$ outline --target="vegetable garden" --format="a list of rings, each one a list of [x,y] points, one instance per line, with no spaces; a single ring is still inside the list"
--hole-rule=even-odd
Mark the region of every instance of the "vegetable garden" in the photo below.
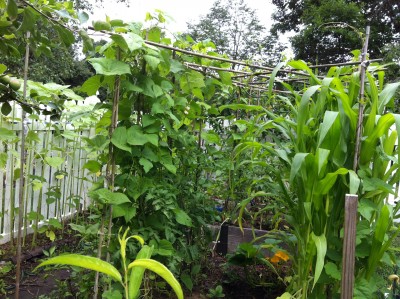
[[[65,252],[53,249],[32,274],[41,275],[57,267],[69,265],[77,278],[73,288],[77,298],[179,298],[188,297],[204,277],[203,273],[212,262],[220,233],[211,234],[209,226],[229,224],[267,231],[226,257],[226,267],[240,267],[253,284],[261,287],[265,298],[338,298],[345,293],[342,288],[345,264],[342,259],[349,252],[343,251],[346,194],[357,195],[358,204],[355,228],[354,285],[349,287],[356,298],[382,298],[388,282],[384,271],[397,265],[397,237],[400,231],[395,222],[399,206],[388,201],[390,196],[398,197],[399,167],[400,115],[392,113],[400,82],[385,82],[385,66],[366,59],[368,34],[363,35],[364,51],[353,51],[354,62],[333,66],[312,66],[303,61],[289,60],[271,68],[246,61],[236,61],[217,53],[211,41],[194,42],[189,36],[170,39],[162,27],[166,20],[162,12],[147,14],[145,24],[106,19],[86,28],[87,13],[76,11],[71,2],[0,0],[0,51],[25,60],[25,74],[10,74],[6,65],[0,64],[1,139],[0,172],[3,182],[0,188],[0,227],[10,255],[16,253],[15,265],[5,261],[0,266],[0,273],[15,273],[15,288],[7,289],[1,276],[0,293],[18,298],[24,271],[23,250],[35,247],[37,238],[61,239],[65,230],[79,236],[76,246]],[[29,63],[32,55],[52,55],[52,47],[69,46],[79,41],[86,60],[96,72],[78,88],[29,80]],[[201,296],[213,298],[224,297],[223,281],[217,281]],[[259,281],[249,274],[260,266],[268,270],[267,282],[259,275]],[[83,98],[97,95],[101,101],[91,106],[82,106]],[[49,28],[55,39],[49,39],[41,28]],[[32,242],[24,242],[29,231],[33,232]],[[94,42],[93,35],[102,35],[103,42]]]

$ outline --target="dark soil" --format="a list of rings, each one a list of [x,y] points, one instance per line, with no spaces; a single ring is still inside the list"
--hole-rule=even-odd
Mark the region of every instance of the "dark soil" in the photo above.
[[[255,265],[247,268],[236,266],[227,266],[225,257],[218,256],[210,257],[202,270],[196,282],[193,292],[187,292],[184,298],[191,299],[197,299],[208,298],[211,289],[215,289],[219,285],[223,287],[224,298],[235,299],[252,299],[275,298],[283,293],[285,288],[283,284],[279,281],[276,274],[270,269],[263,265]],[[23,247],[22,280],[20,286],[20,299],[40,298],[41,295],[48,296],[44,298],[76,298],[70,294],[74,292],[74,282],[71,278],[71,270],[67,268],[49,271],[40,269],[36,272],[32,271],[44,257],[43,250],[47,250],[53,246],[56,246],[55,255],[64,252],[74,252],[78,246],[79,239],[73,235],[64,232],[64,236],[60,232],[55,235],[59,236],[59,240],[51,243],[43,234],[39,239],[35,248],[31,248],[31,245]],[[14,298],[15,288],[15,266],[13,270],[3,275],[0,273],[0,298]],[[2,254],[0,261],[15,263],[15,248],[9,243],[0,246],[0,251]],[[156,299],[173,298],[165,294],[155,294],[154,292],[152,297]],[[26,244],[31,244],[31,236],[27,236]],[[279,270],[284,273],[287,269],[281,267]],[[1,284],[2,280],[4,283],[3,288]],[[1,293],[7,291],[6,295]]]
[[[206,298],[211,289],[215,289],[219,285],[221,285],[226,298],[233,299],[274,299],[284,293],[285,287],[278,279],[277,275],[270,269],[263,265],[256,265],[250,266],[246,269],[240,266],[234,266],[226,264],[226,258],[221,256],[216,256],[209,259],[207,268],[202,270],[202,276],[192,295],[187,297],[188,299]],[[281,273],[288,269],[281,269]]]
[[[44,251],[49,251],[50,248],[55,247],[55,254],[67,251],[73,251],[77,246],[79,239],[73,235],[66,232],[59,231],[55,233],[60,238],[52,242],[43,234],[39,236],[34,247],[32,247],[32,235],[28,235],[25,241],[25,245],[22,249],[22,254],[20,292],[19,299],[25,299],[38,298],[42,295],[47,295],[59,288],[60,282],[67,281],[70,275],[70,269],[62,269],[45,272],[41,269],[36,272],[32,272],[44,257],[45,259]],[[16,250],[15,246],[10,242],[0,246],[1,257],[0,262],[4,265],[11,263],[13,266],[11,271],[0,275],[0,283],[3,287],[0,290],[0,298],[15,298],[15,280]],[[68,298],[67,296],[62,298]]]

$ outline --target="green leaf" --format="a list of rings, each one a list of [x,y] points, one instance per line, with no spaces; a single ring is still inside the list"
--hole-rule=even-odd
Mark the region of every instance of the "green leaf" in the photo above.
[[[157,70],[158,66],[160,63],[160,59],[156,57],[149,55],[145,55],[143,56],[146,61],[152,70]]]
[[[118,205],[114,205],[113,208],[112,213],[113,211],[113,218],[122,217],[124,217],[125,221],[128,223],[132,218],[136,216],[136,207],[131,204],[133,203],[125,203]]]
[[[8,154],[4,152],[0,153],[0,169],[4,170],[6,167],[8,158]]]
[[[92,160],[88,160],[83,166],[83,168],[85,168],[89,170],[90,172],[95,173],[99,172],[101,170],[102,166],[98,161]]]
[[[120,149],[128,152],[131,153],[131,148],[127,143],[127,132],[126,127],[117,127],[114,131],[112,136],[111,141],[113,145]]]
[[[126,35],[125,40],[127,44],[130,51],[132,52],[134,51],[142,48],[144,42],[143,38],[138,35],[134,33],[131,32]]]
[[[184,298],[182,289],[179,283],[170,271],[162,264],[157,261],[150,259],[138,259],[128,265],[128,269],[130,269],[134,267],[139,267],[144,268],[150,270],[154,272],[163,278],[172,288],[176,294],[178,298],[178,299],[182,299]]]
[[[140,287],[142,283],[145,268],[141,267],[135,267],[131,270],[128,288],[129,296],[131,298],[138,298],[138,297],[140,293]],[[153,247],[150,247],[146,245],[141,248],[141,249],[138,254],[137,253],[136,259],[150,259],[153,251]]]
[[[45,157],[44,161],[50,166],[53,167],[57,167],[61,166],[61,164],[65,161],[64,158],[58,157]]]
[[[204,78],[204,76],[200,73],[192,70],[192,71],[184,73],[181,78],[180,82],[180,86],[183,91],[187,93],[191,93],[192,90],[196,88],[200,88],[205,87]]]
[[[85,81],[80,89],[81,91],[86,93],[89,96],[97,95],[96,94],[101,85],[101,76],[97,75],[96,75],[92,77],[91,77]]]
[[[11,141],[11,142],[17,139],[17,137],[14,131],[4,128],[0,127],[0,140],[5,141]]]
[[[11,20],[15,20],[17,18],[18,14],[18,7],[15,1],[13,0],[8,0],[7,3],[7,13]]]
[[[398,88],[399,88],[400,84],[400,82],[395,82],[397,83],[391,83],[386,85],[385,87],[379,95],[379,103],[378,112],[379,114],[383,114],[386,106],[391,100],[395,95]]]
[[[153,169],[153,164],[148,160],[144,158],[142,158],[139,160],[139,164],[142,165],[145,171],[146,174],[152,167]]]
[[[107,204],[119,205],[125,203],[130,203],[129,199],[125,194],[117,192],[113,192],[110,190],[105,188],[101,188],[96,190],[89,193],[89,196],[95,200],[99,201],[100,203]]]
[[[322,272],[324,265],[324,261],[326,253],[327,247],[327,243],[326,238],[324,234],[317,236],[313,233],[311,235],[316,247],[317,251],[317,258],[315,268],[315,270],[313,288],[318,280]]]
[[[193,226],[191,218],[187,215],[187,213],[180,209],[175,209],[173,210],[175,214],[175,218],[178,223],[186,226],[191,227]]]
[[[335,279],[340,281],[341,279],[341,274],[338,268],[337,269],[337,265],[331,262],[329,262],[324,266],[326,274]]]
[[[37,15],[36,17],[36,12],[29,6],[25,8],[23,14],[23,20],[19,28],[18,27],[18,31],[24,32],[29,31],[34,31],[34,30],[36,23]]]
[[[5,116],[7,116],[12,110],[12,108],[10,104],[8,103],[10,102],[4,102],[1,107],[1,113]]]
[[[4,73],[7,69],[7,66],[3,64],[0,64],[0,75]]]
[[[48,265],[67,265],[80,267],[104,273],[117,281],[122,283],[122,276],[115,267],[108,263],[99,259],[94,257],[75,254],[68,254],[66,255],[58,256],[47,260],[38,265],[35,269]]]
[[[70,46],[75,42],[75,38],[73,33],[70,30],[58,25],[54,26],[65,46],[69,47]]]
[[[112,40],[125,52],[129,50],[129,48],[127,42],[125,40],[124,36],[123,36],[119,34],[112,34],[111,37]]]
[[[105,58],[90,58],[92,59],[88,59],[88,60],[96,71],[97,74],[108,75],[117,75],[130,74],[130,66],[126,63],[118,60]]]
[[[156,146],[158,146],[158,135],[156,134],[147,134],[142,132],[142,128],[139,126],[135,125],[131,127],[130,127],[127,132],[127,143],[131,145],[143,145],[147,143],[150,143]]]
[[[193,287],[193,282],[189,274],[185,273],[183,273],[180,277],[180,279],[184,284],[188,290],[192,291]]]

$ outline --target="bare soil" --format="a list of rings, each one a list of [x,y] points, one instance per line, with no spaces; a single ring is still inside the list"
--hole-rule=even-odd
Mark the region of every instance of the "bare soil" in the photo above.
[[[210,257],[202,270],[195,285],[193,292],[186,291],[185,298],[190,299],[205,299],[210,292],[210,289],[214,289],[219,285],[223,287],[224,298],[235,299],[271,299],[281,295],[284,291],[284,285],[278,279],[275,273],[270,269],[263,265],[256,265],[246,268],[235,266],[226,266],[226,257],[218,256]],[[75,251],[78,245],[80,239],[71,234],[64,232],[64,236],[58,231],[59,240],[51,242],[43,235],[40,236],[35,247],[31,247],[31,236],[28,236],[25,243],[28,244],[23,248],[22,279],[20,286],[20,299],[29,299],[40,298],[41,295],[46,298],[76,298],[72,295],[75,287],[73,280],[71,278],[71,270],[67,268],[50,271],[45,271],[41,269],[37,272],[33,272],[34,268],[40,263],[41,259],[45,258],[43,251],[55,246],[57,247],[56,254],[62,252],[71,252]],[[3,281],[3,289],[0,284],[0,298],[15,298],[15,271],[13,270],[3,275],[0,273],[0,283]],[[10,262],[15,263],[15,248],[9,243],[0,246],[0,262]],[[168,298],[166,294],[159,294],[153,293],[153,298],[157,299]],[[287,269],[283,266],[279,268],[283,278]],[[65,289],[60,289],[61,284]],[[7,294],[2,294],[5,290]]]

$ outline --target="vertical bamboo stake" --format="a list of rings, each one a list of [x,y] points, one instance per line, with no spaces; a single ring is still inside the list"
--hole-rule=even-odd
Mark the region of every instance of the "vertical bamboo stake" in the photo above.
[[[341,299],[353,299],[354,277],[355,251],[356,243],[356,232],[357,214],[358,196],[347,194],[345,198],[345,212],[344,235],[343,247],[342,270]],[[370,31],[370,27],[366,26],[366,35],[362,51],[360,69],[360,88],[359,111],[357,127],[357,131],[354,160],[353,163],[353,170],[357,172],[361,145],[362,129],[364,109],[364,90],[365,74],[367,66],[365,63],[368,47],[368,43]]]
[[[120,92],[120,78],[118,75],[115,80],[114,87],[114,93],[112,111],[112,115],[111,124],[109,130],[109,137],[111,138],[114,131],[117,126],[118,118],[118,107]],[[114,150],[114,146],[110,142],[109,149],[109,161],[107,165],[106,174],[106,178],[109,180],[108,183],[110,190],[113,191],[114,189],[115,174],[116,170]],[[104,238],[104,233],[105,211],[105,207],[103,210],[98,250],[98,258],[101,258],[101,253],[102,245]],[[107,243],[107,249],[110,243],[112,224],[112,207],[110,204],[109,211],[108,236]],[[97,299],[98,294],[99,282],[99,272],[96,272],[93,298]],[[119,48],[117,54],[117,59],[120,60],[120,53]],[[111,258],[108,252],[106,259],[107,261]]]
[[[356,171],[358,167],[359,158],[361,146],[362,128],[364,109],[364,90],[365,74],[367,66],[365,63],[367,54],[369,37],[370,31],[370,26],[366,26],[366,35],[364,44],[361,55],[360,73],[360,91],[359,110],[357,127],[356,144],[354,159],[353,164],[353,170]]]
[[[16,273],[15,298],[19,298],[20,285],[21,273],[21,250],[22,252],[21,244],[22,230],[24,211],[24,175],[25,153],[25,129],[24,125],[25,113],[22,109],[21,124],[22,124],[21,131],[21,151],[20,164],[19,201],[18,224],[17,247],[17,260]],[[29,43],[30,33],[28,30],[26,37],[26,49],[25,56],[24,75],[23,96],[25,102],[26,100],[27,84],[27,80],[29,60]]]

